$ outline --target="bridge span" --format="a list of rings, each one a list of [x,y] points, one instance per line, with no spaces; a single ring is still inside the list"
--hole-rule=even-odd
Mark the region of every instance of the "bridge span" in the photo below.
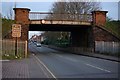
[[[63,13],[60,14],[56,13],[51,13],[35,12],[30,12],[30,9],[24,8],[14,8],[15,14],[15,19],[16,23],[21,24],[22,26],[22,35],[20,39],[23,40],[28,40],[28,31],[66,31],[71,32],[71,46],[74,47],[79,47],[83,49],[84,48],[85,50],[94,51],[95,46],[94,45],[95,42],[93,33],[93,29],[95,25],[99,26],[100,25],[104,26],[106,22],[106,15],[107,11],[94,11],[90,13],[92,14],[79,14]]]
[[[77,25],[91,25],[92,19],[92,15],[90,14],[77,14],[63,13],[59,14],[61,13],[57,14],[59,13],[53,13],[45,12],[47,13],[43,12],[30,12],[29,14],[30,24],[62,24]]]

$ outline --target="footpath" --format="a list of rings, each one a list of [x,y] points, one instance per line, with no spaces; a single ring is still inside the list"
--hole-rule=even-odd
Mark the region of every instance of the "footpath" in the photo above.
[[[3,61],[2,62],[2,80],[38,80],[42,79],[47,80],[50,78],[52,78],[52,77],[47,71],[42,64],[39,63],[33,54],[32,53],[29,57],[29,58],[18,60]]]
[[[42,79],[47,80],[51,78],[53,79],[53,78],[45,68],[42,64],[39,63],[35,57],[36,56],[31,53],[29,57],[29,58],[17,60],[3,61],[2,62],[2,77],[3,79],[1,80],[8,80],[6,79],[10,80],[8,79],[13,80],[19,80],[17,79],[22,80],[26,79],[29,80],[37,80],[35,79],[39,80]],[[113,61],[119,61],[119,59],[115,57],[102,55],[91,53],[85,53],[87,54],[83,53],[85,54],[79,53],[81,54],[77,54],[79,55],[90,56],[99,58],[106,59]]]

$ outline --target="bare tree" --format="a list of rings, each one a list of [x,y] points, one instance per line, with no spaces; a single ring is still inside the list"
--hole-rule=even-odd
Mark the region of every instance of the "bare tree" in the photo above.
[[[7,19],[12,19],[13,17],[13,15],[12,6],[10,6],[8,11],[7,14]]]
[[[50,11],[51,12],[55,14],[49,15],[48,14],[47,18],[63,20],[64,19],[68,20],[72,19],[73,20],[77,20],[85,18],[86,15],[86,18],[88,13],[89,15],[92,11],[96,10],[100,10],[101,8],[100,7],[100,3],[98,2],[89,2],[91,1],[87,2],[88,1],[84,2],[86,1],[82,2],[77,2],[77,0],[72,0],[70,1],[64,0],[64,2],[57,2],[53,3],[53,5]],[[82,15],[80,14],[84,14],[84,16]]]
[[[17,7],[17,3],[15,1],[14,5],[11,5],[8,10],[7,15],[8,20],[9,19],[13,19],[13,15],[14,17],[13,12],[13,7],[16,8]]]
[[[0,20],[2,18],[2,14],[0,12]]]
[[[91,14],[92,11],[99,10],[101,9],[100,4],[99,2],[92,2],[90,1],[88,2],[84,0],[84,2],[76,2],[79,0],[75,0],[67,1],[69,0],[64,0],[64,2],[57,2],[53,3],[53,5],[50,11],[50,12],[54,13],[52,14],[47,15],[46,19],[47,17],[47,19],[56,20],[85,20],[83,21],[87,20],[91,20],[91,16],[86,15],[89,14]],[[54,38],[62,36],[60,34],[62,33],[63,38],[69,38],[70,36],[69,37],[70,33],[68,32],[63,32],[53,33],[49,32],[48,34],[47,32],[47,37],[53,37],[48,39],[53,39],[54,36]],[[80,15],[83,14],[85,15]]]

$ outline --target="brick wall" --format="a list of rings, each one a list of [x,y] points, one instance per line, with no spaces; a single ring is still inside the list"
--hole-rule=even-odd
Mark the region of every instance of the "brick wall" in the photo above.
[[[92,12],[93,20],[93,24],[96,25],[103,25],[104,26],[106,22],[106,15],[107,11],[94,11]]]
[[[14,8],[15,13],[15,17],[16,23],[21,24],[22,28],[21,31],[21,35],[20,39],[23,40],[28,40],[28,36],[29,26],[30,21],[29,20],[29,13],[30,9],[24,8]]]
[[[101,28],[96,26],[96,27],[93,28],[94,32],[95,41],[108,41],[113,42],[111,41],[119,42],[120,40],[120,39],[119,39],[115,36],[109,32]]]

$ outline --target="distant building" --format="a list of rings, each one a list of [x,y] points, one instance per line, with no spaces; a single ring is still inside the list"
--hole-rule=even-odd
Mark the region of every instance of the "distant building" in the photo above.
[[[43,34],[39,35],[33,35],[30,39],[30,40],[38,42],[40,42],[44,40],[43,35]]]

